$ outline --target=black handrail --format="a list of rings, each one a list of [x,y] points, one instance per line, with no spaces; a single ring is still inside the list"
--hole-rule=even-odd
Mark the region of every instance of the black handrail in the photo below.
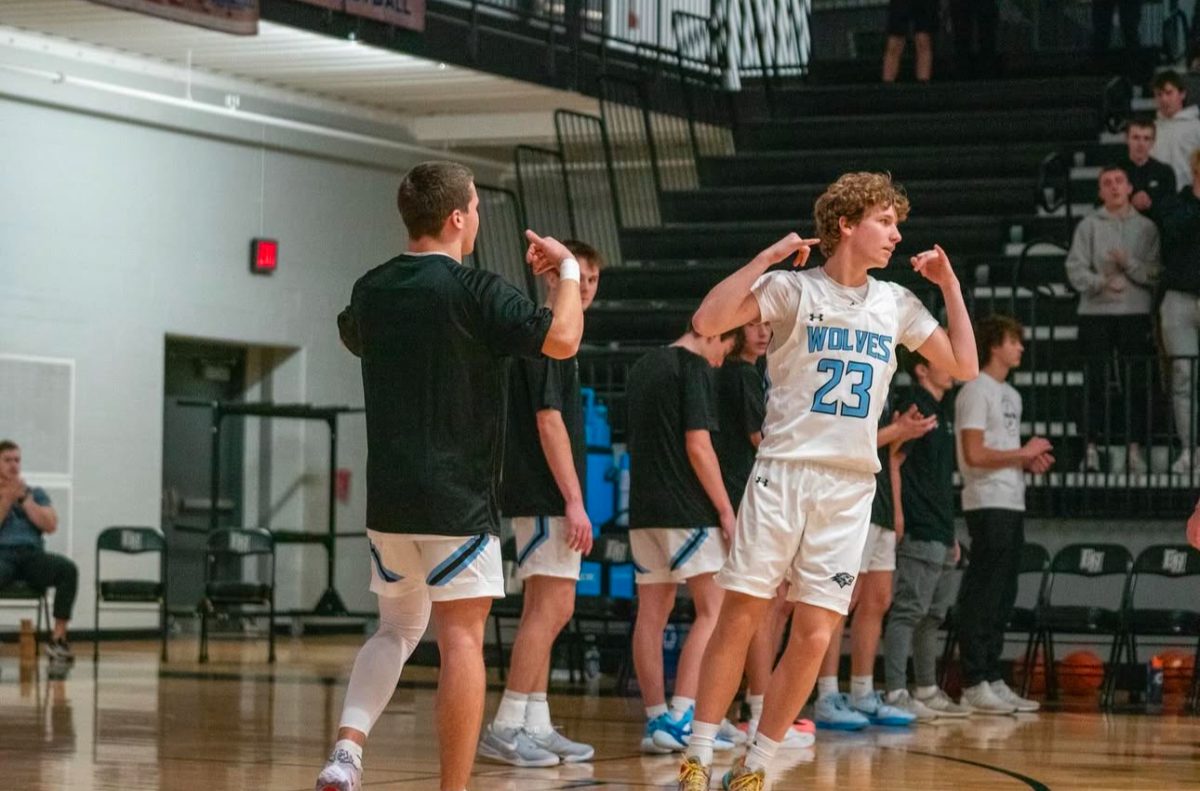
[[[1164,18],[1161,29],[1163,58],[1167,62],[1177,62],[1187,55],[1189,36],[1189,24],[1186,14],[1180,9],[1176,7]]]
[[[1105,86],[1102,93],[1101,116],[1105,128],[1110,132],[1114,133],[1120,131],[1124,123],[1132,113],[1132,104],[1134,88],[1132,82],[1124,76],[1118,76],[1111,79]]]
[[[1055,151],[1046,155],[1039,164],[1035,199],[1038,207],[1042,209],[1048,214],[1052,214],[1060,209],[1064,209],[1065,225],[1064,241],[1069,241],[1074,229],[1073,200],[1071,174],[1071,162],[1062,151]]]

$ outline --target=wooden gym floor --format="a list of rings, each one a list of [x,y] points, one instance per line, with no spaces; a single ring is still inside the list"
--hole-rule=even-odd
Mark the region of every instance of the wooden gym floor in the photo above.
[[[0,645],[0,788],[33,791],[252,789],[259,791],[310,791],[336,726],[345,680],[360,640],[346,637],[309,637],[280,641],[279,663],[269,667],[262,642],[216,642],[211,665],[197,665],[195,641],[172,641],[173,662],[160,667],[153,643],[106,644],[98,669],[90,661],[90,644],[78,643],[79,661],[66,680],[48,680],[44,658],[35,671],[21,672],[13,645]],[[965,722],[900,729],[872,728],[858,734],[819,734],[815,749],[782,753],[775,790],[934,789],[1110,789],[1114,791],[1200,789],[1200,717],[1178,715],[1100,714],[1089,699],[1063,710],[1019,717],[974,717]],[[576,788],[629,789],[673,788],[677,758],[641,755],[637,748],[642,722],[640,702],[622,697],[551,693],[552,715],[568,736],[595,744],[598,756],[593,763],[548,769],[521,769],[479,762],[471,791],[545,791]],[[431,725],[434,673],[430,668],[409,668],[366,753],[366,790],[436,791],[436,754]],[[487,711],[493,713],[501,688],[493,676]]]

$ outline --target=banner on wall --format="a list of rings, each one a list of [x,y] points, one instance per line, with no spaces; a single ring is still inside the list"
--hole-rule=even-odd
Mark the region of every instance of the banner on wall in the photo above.
[[[259,0],[92,0],[97,3],[228,33],[240,35],[256,35],[258,31],[259,9]]]
[[[369,19],[393,26],[419,31],[423,31],[425,27],[425,18],[426,4],[425,0],[299,0],[301,2]]]

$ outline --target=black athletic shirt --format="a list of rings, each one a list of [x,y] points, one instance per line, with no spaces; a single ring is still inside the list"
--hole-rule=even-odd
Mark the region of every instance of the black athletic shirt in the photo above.
[[[630,456],[630,528],[645,528],[717,526],[719,521],[716,511],[693,470],[686,451],[685,432],[691,430],[717,431],[718,419],[712,370],[704,358],[682,347],[670,346],[650,351],[637,361],[629,372],[627,381],[628,441]]]
[[[894,509],[890,470],[889,449],[887,445],[878,449],[878,453],[881,466],[880,472],[876,474],[876,489],[872,504],[871,515],[871,523],[887,529],[894,529]],[[893,409],[889,391],[878,427],[882,428],[890,423]]]
[[[504,434],[505,388],[509,356],[538,357],[553,317],[548,309],[540,308],[496,274],[469,268],[442,254],[403,254],[363,275],[354,285],[350,307],[339,318],[339,329],[347,346],[361,356],[367,427],[367,527],[381,532],[457,536],[499,532],[497,491]]]
[[[726,360],[717,373],[717,394],[720,431],[712,436],[727,493],[735,510],[739,507],[755,458],[756,449],[750,440],[750,434],[761,432],[765,413],[767,392],[765,379],[756,365],[737,358]]]
[[[952,400],[946,396],[939,402],[923,386],[915,385],[897,407],[902,413],[913,403],[924,417],[937,416],[938,424],[932,431],[905,444],[906,459],[901,468],[901,502],[905,518],[905,536],[915,540],[936,541],[949,546],[955,541],[954,524],[955,496],[953,484],[953,474],[955,467],[955,438],[952,417]]]
[[[544,410],[555,410],[561,414],[568,435],[575,468],[582,492],[586,476],[586,446],[581,398],[578,361],[574,358],[564,360],[540,359],[513,360],[510,370],[508,416],[501,491],[501,513],[507,517],[540,516],[559,516],[565,513],[565,502],[546,459],[537,425],[537,412]]]

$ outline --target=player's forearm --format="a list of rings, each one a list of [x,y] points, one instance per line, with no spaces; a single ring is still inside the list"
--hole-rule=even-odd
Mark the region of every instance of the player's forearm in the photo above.
[[[900,426],[895,423],[891,423],[878,429],[876,447],[879,448],[885,447],[890,445],[900,437]]]
[[[942,287],[943,298],[946,308],[948,324],[947,331],[955,359],[955,371],[948,372],[956,379],[964,382],[975,379],[979,373],[979,364],[975,336],[970,316],[964,301],[960,282],[955,278],[953,282]]]
[[[738,326],[738,310],[749,294],[754,283],[773,263],[765,251],[756,256],[749,262],[720,282],[707,294],[693,317],[693,329],[702,336],[714,336],[730,330]]]
[[[888,473],[891,486],[891,494],[893,514],[893,528],[896,524],[903,525],[904,521],[903,517],[902,500],[902,477],[900,471],[901,464],[897,463],[889,463],[889,468]]]
[[[689,461],[707,496],[719,514],[731,514],[733,509],[724,485],[720,470],[719,462],[706,431],[703,439],[695,439],[689,436],[687,443],[687,450]]]
[[[569,436],[560,412],[551,408],[537,412],[537,425],[540,443],[549,468],[557,486],[566,503],[582,502],[582,491],[576,470]]]
[[[554,359],[568,359],[576,354],[582,337],[583,327],[583,313],[578,280],[560,280],[551,309],[553,317],[550,327],[542,347],[543,354]]]

